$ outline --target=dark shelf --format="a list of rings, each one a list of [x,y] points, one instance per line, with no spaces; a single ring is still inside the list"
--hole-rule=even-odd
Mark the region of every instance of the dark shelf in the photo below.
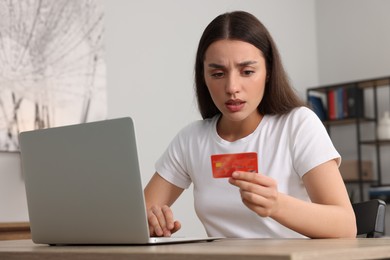
[[[329,120],[323,121],[323,124],[326,125],[347,125],[356,124],[358,121],[362,123],[375,122],[377,121],[373,118],[347,118],[345,119],[341,119]]]
[[[345,87],[356,86],[359,88],[367,88],[382,87],[389,86],[390,84],[390,75],[385,77],[370,79],[368,79],[355,81],[345,82],[318,87],[311,87],[307,89],[308,92],[313,91],[325,93],[333,89],[339,88],[340,86]]]
[[[378,89],[384,87],[390,88],[390,76],[332,84],[309,88],[307,90],[307,98],[308,102],[312,102],[313,109],[322,120],[331,137],[332,127],[351,125],[355,127],[357,148],[356,154],[358,165],[358,179],[351,180],[345,179],[344,182],[350,184],[359,184],[360,196],[361,202],[364,198],[364,192],[363,185],[367,184],[376,191],[380,191],[384,190],[390,193],[390,185],[382,182],[380,147],[390,145],[390,139],[386,140],[379,140],[374,138],[370,139],[362,140],[362,127],[370,127],[374,126],[374,131],[377,130],[379,108],[378,99]],[[362,152],[363,146],[371,146],[375,148],[375,154],[376,180],[370,180],[364,179],[362,161]],[[372,90],[372,104],[374,114],[369,117],[365,116],[364,110],[367,101],[364,98],[366,90]],[[324,118],[338,118],[330,120],[324,120]],[[331,111],[327,111],[326,108],[331,109]],[[337,110],[342,106],[342,110]],[[354,110],[348,110],[352,107]],[[344,118],[349,115],[350,117]]]
[[[365,145],[390,145],[390,139],[386,140],[364,140],[360,141],[360,144]]]

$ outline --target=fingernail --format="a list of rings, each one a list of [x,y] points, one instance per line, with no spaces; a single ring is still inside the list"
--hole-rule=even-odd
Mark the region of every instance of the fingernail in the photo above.
[[[164,233],[165,238],[166,237],[170,237],[171,236],[171,232],[169,230],[165,230]]]
[[[160,227],[156,227],[158,228],[155,228],[155,232],[157,235],[158,236],[162,236],[163,235],[163,231]]]

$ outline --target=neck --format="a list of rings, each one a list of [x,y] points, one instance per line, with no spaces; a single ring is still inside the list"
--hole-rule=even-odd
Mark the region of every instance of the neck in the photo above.
[[[264,116],[257,113],[242,120],[240,121],[232,121],[228,119],[222,115],[217,124],[217,132],[220,137],[225,140],[231,142],[236,141],[249,135],[255,131]]]

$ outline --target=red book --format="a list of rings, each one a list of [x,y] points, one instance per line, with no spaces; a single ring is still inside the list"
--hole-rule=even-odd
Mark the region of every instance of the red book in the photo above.
[[[334,90],[330,90],[328,93],[328,118],[331,120],[333,120],[337,118],[336,109],[336,101],[335,94]]]

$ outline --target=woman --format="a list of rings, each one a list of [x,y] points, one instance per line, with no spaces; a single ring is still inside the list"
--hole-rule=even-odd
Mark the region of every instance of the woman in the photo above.
[[[168,236],[180,229],[181,223],[174,219],[170,206],[192,182],[194,186],[195,210],[209,236],[256,238],[289,238],[300,237],[323,238],[356,236],[355,216],[344,184],[338,169],[341,159],[322,124],[313,112],[304,106],[290,86],[275,45],[266,28],[252,14],[239,11],[220,15],[207,26],[199,42],[195,66],[195,82],[199,108],[203,120],[192,123],[180,131],[156,164],[156,172],[144,190],[151,236]],[[247,153],[257,152],[258,173],[235,171],[229,179],[213,178],[210,156],[218,154]]]

